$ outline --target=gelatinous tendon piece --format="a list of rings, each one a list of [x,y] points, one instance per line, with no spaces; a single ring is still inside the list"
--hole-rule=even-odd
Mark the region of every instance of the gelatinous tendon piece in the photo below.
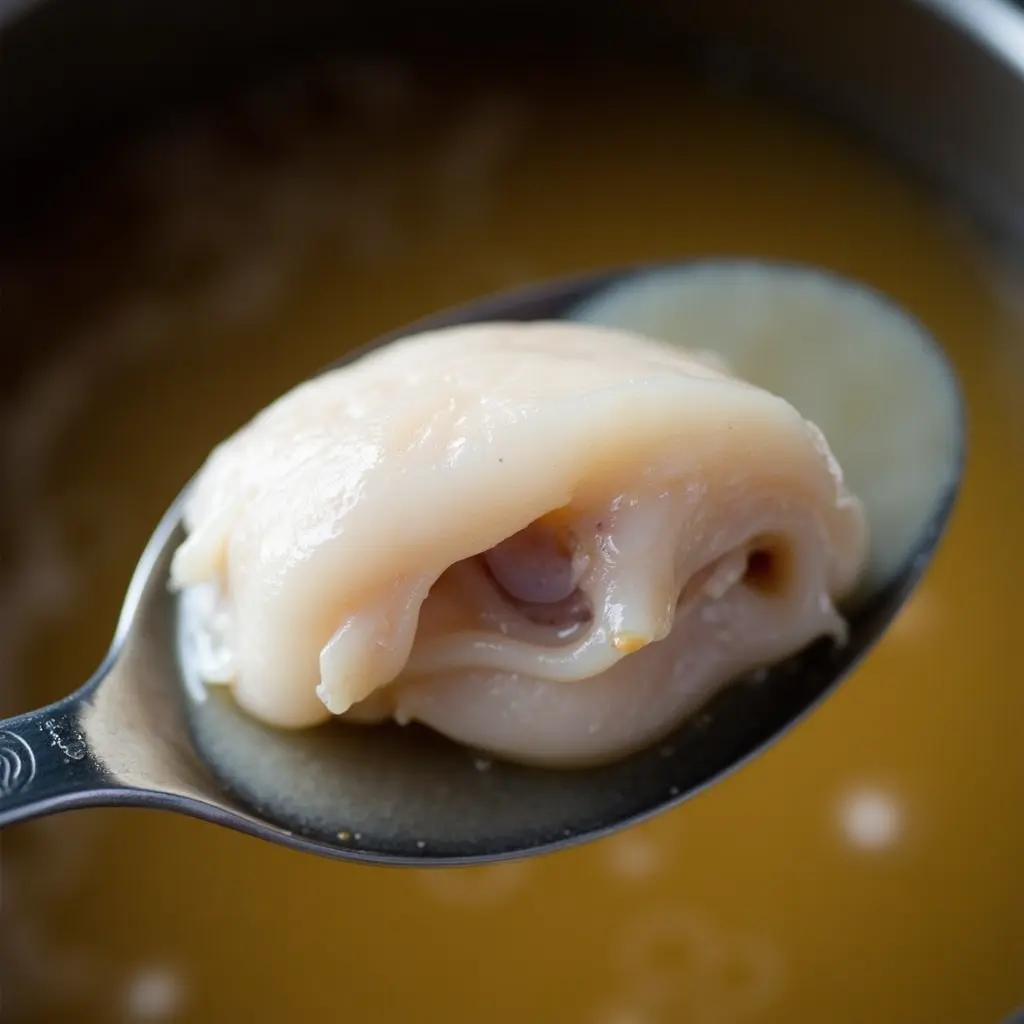
[[[474,324],[409,338],[303,385],[276,402],[212,454],[188,499],[187,538],[174,558],[176,586],[213,588],[219,598],[208,615],[221,645],[208,681],[228,683],[246,710],[274,725],[302,728],[341,714],[356,720],[418,720],[457,740],[512,759],[555,765],[612,759],[658,738],[734,676],[792,653],[820,635],[844,635],[836,602],[852,589],[863,566],[867,543],[864,517],[821,433],[785,401],[730,376],[722,365],[628,332],[567,323]]]

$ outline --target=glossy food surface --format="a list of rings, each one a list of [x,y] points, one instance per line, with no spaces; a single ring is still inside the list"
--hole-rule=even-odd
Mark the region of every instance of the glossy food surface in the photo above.
[[[188,494],[185,516],[190,533],[175,555],[171,575],[192,615],[199,672],[209,685],[228,684],[242,708],[270,725],[301,730],[341,715],[361,721],[422,722],[448,737],[510,760],[569,766],[612,761],[656,741],[737,676],[788,657],[823,635],[844,642],[847,628],[835,605],[852,592],[867,561],[868,533],[862,504],[848,490],[825,437],[789,403],[670,343],[616,329],[561,321],[483,323],[422,333],[397,341],[290,390],[212,452]]]

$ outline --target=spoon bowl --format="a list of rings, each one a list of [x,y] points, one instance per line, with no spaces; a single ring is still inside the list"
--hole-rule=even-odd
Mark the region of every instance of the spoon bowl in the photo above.
[[[958,439],[951,473],[914,545],[896,572],[849,613],[849,637],[842,647],[825,638],[777,665],[727,687],[660,743],[609,765],[565,772],[495,762],[419,727],[327,725],[304,732],[278,732],[247,717],[226,694],[207,689],[193,676],[188,656],[189,624],[182,601],[168,589],[169,560],[185,535],[181,522],[184,493],[172,505],[152,537],[132,579],[110,651],[95,675],[73,695],[45,708],[0,723],[0,826],[75,807],[123,804],[175,811],[310,852],[353,861],[410,866],[476,864],[536,854],[598,838],[675,806],[764,750],[832,692],[881,637],[921,578],[947,526],[959,489],[964,454],[962,405],[954,382]],[[561,319],[610,287],[664,267],[632,265],[490,296],[428,317],[346,356],[344,363],[410,333],[477,321]],[[936,345],[933,356],[953,375]]]

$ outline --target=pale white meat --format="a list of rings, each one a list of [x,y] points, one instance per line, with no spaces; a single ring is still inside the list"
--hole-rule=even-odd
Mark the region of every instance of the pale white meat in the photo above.
[[[200,672],[209,683],[229,683],[240,705],[259,718],[282,727],[309,727],[337,714],[360,720],[418,720],[453,738],[511,759],[556,765],[610,760],[659,737],[731,679],[844,627],[835,605],[856,583],[867,551],[866,521],[820,431],[780,398],[731,377],[718,360],[614,329],[553,323],[479,324],[415,336],[302,385],[277,401],[212,453],[192,488],[185,513],[189,535],[173,559],[172,581],[188,591],[208,634]]]

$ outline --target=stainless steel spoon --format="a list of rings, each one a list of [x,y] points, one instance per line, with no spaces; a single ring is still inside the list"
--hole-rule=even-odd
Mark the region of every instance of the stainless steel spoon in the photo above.
[[[674,806],[764,749],[831,692],[879,639],[921,577],[945,529],[959,486],[964,453],[959,441],[949,485],[939,497],[930,521],[894,578],[852,614],[849,640],[842,648],[824,640],[774,668],[756,686],[739,682],[723,691],[663,743],[607,767],[557,772],[491,762],[416,726],[367,728],[330,725],[304,734],[276,733],[241,715],[229,698],[189,699],[188,660],[182,655],[180,607],[167,585],[169,559],[182,538],[180,496],[156,530],[134,574],[109,654],[94,676],[74,694],[48,707],[0,723],[0,826],[79,806],[132,805],[180,812],[302,850],[347,860],[400,865],[479,863],[544,852],[599,837]],[[442,312],[376,341],[373,348],[413,331],[481,320],[558,319],[618,281],[659,268],[635,265],[493,296]],[[222,743],[231,742],[230,759],[223,758]]]

